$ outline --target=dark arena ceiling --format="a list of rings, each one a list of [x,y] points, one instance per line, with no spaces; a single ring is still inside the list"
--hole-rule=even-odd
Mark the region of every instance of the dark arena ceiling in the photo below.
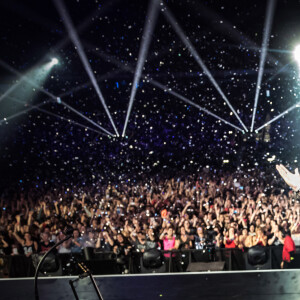
[[[210,169],[265,168],[279,162],[289,162],[292,167],[298,164],[300,139],[299,128],[299,66],[293,52],[300,40],[300,1],[292,0],[265,1],[225,0],[148,1],[144,0],[54,0],[32,1],[11,0],[0,2],[0,45],[0,157],[1,185],[31,182],[43,184],[48,181],[85,182],[112,180],[125,180],[158,174],[193,173],[206,166]],[[255,99],[257,107],[252,124]],[[267,126],[263,127],[268,121],[273,121]],[[288,114],[279,115],[287,110]]]

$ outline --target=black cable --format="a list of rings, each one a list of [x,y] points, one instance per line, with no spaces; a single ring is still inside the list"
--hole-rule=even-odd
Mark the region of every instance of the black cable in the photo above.
[[[35,300],[39,300],[38,287],[38,275],[41,267],[43,263],[46,258],[52,251],[54,249],[73,236],[73,234],[69,234],[62,240],[57,243],[48,250],[44,255],[38,264],[37,268],[36,269],[34,280],[35,299]]]

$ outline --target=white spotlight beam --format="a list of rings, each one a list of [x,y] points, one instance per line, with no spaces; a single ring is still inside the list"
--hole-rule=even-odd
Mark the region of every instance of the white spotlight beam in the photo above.
[[[99,12],[97,9],[92,11],[92,13],[87,16],[85,20],[81,23],[79,25],[76,29],[75,27],[76,32],[79,34],[83,32],[90,26],[94,19],[100,17],[98,16],[103,15],[107,13],[109,9],[110,9],[116,4],[122,0],[110,0],[110,1],[103,3]],[[66,36],[62,39],[52,48],[49,50],[53,53],[55,53],[62,48],[66,46],[69,42],[69,36]]]
[[[253,112],[252,117],[252,119],[250,131],[252,132],[254,127],[255,117],[256,114],[258,101],[261,88],[262,78],[264,71],[265,62],[268,50],[269,38],[270,35],[273,18],[275,8],[276,0],[268,0],[267,7],[267,15],[265,21],[264,27],[263,38],[261,53],[259,66],[257,82],[255,95]]]
[[[84,119],[89,122],[103,131],[108,135],[113,136],[113,134],[105,129],[101,126],[95,122],[88,118],[84,115],[75,109],[74,108],[63,101],[61,99],[61,104],[62,104],[66,107],[72,111],[76,114],[80,116]]]
[[[48,96],[54,101],[57,102],[57,97],[51,93],[42,88],[36,84],[25,75],[20,74],[20,73],[13,68],[8,65],[4,62],[0,60],[0,64],[8,70],[17,75],[21,78],[20,81],[24,81],[23,80],[27,82],[34,87]],[[75,109],[63,101],[61,101],[62,104],[67,107],[75,113],[83,118],[100,129],[107,133],[108,135],[112,135],[112,133],[111,133],[105,129],[95,122],[91,120]]]
[[[224,35],[225,35],[230,39],[239,42],[237,43],[243,45],[247,48],[250,49],[250,48],[254,49],[261,48],[244,33],[235,26],[230,22],[228,20],[224,19],[224,15],[219,15],[214,11],[208,8],[208,6],[204,4],[204,1],[196,1],[189,4],[194,6],[195,13],[200,13],[202,19],[209,23],[214,30],[218,31]],[[269,53],[269,58],[271,62],[282,67],[282,63],[279,60]]]
[[[0,103],[19,86],[20,86],[20,84],[24,81],[21,79],[13,85],[3,93],[0,97]]]
[[[255,130],[255,132],[258,132],[259,131],[270,124],[277,120],[283,116],[288,113],[292,110],[298,107],[300,107],[300,102],[299,102],[295,104],[280,114],[269,121],[260,127]]]
[[[88,126],[82,124],[71,119],[68,119],[64,117],[57,114],[51,112],[45,109],[40,108],[40,106],[36,105],[31,105],[27,104],[34,109],[35,109],[49,115],[57,118],[61,120],[63,120],[69,123],[71,123],[82,128],[87,129],[94,132],[98,134],[105,135],[105,136],[107,135],[102,132],[98,131]],[[8,97],[15,102],[22,104],[23,104],[23,102],[14,98],[15,97]]]
[[[145,76],[142,76],[145,81],[169,94],[170,94],[183,101],[201,110],[207,114],[215,118],[236,129],[243,132],[244,130],[237,126],[229,122],[215,114],[195,103],[190,100],[177,92],[174,91],[168,87],[156,81]],[[100,57],[108,60],[121,69],[133,73],[135,72],[134,69],[128,66],[123,64],[114,57],[110,55],[106,54],[105,55],[102,51],[101,53],[95,51],[94,53]]]
[[[103,133],[103,132],[98,131],[88,126],[82,124],[73,120],[69,119],[68,119],[64,117],[48,111],[48,110],[43,109],[39,108],[36,109],[44,113],[57,118],[65,121],[69,123],[71,123],[84,129],[87,129],[96,133],[104,136],[108,136],[108,135]]]
[[[25,109],[7,117],[5,117],[1,120],[0,121],[0,125],[4,122],[5,122],[17,117],[30,111],[38,108],[41,106],[45,105],[45,104],[49,102],[43,102],[39,104],[35,106],[36,107],[31,106]]]
[[[139,82],[141,77],[143,68],[147,55],[151,40],[151,38],[155,25],[157,19],[158,13],[159,4],[157,0],[152,0],[149,5],[145,22],[142,38],[141,44],[139,52],[138,60],[133,82],[131,92],[128,108],[124,125],[122,135],[124,137],[132,108],[135,97],[138,87]]]
[[[104,98],[93,72],[86,55],[84,51],[83,47],[75,30],[71,19],[62,0],[53,0],[54,3],[62,19],[70,37],[73,43],[76,47],[77,52],[90,79],[100,100],[111,123],[117,136],[119,136],[119,134],[106,104]]]
[[[244,130],[237,126],[229,122],[215,114],[208,110],[195,103],[184,96],[174,91],[168,87],[163,85],[155,80],[149,79],[149,82],[153,85],[168,93],[193,106],[197,108],[202,111],[211,116],[240,131],[244,132]]]
[[[0,59],[0,65],[7,70],[18,76],[20,81],[19,83],[25,81],[29,84],[45,94],[51,98],[55,100],[56,100],[57,97],[51,93],[44,89],[38,85],[28,77],[27,76],[22,74],[7,64],[7,63]]]
[[[297,45],[293,53],[295,59],[298,64],[300,65],[300,45]]]
[[[227,104],[238,120],[246,132],[248,132],[248,130],[227,98],[216,81],[211,73],[203,61],[200,57],[196,50],[177,22],[175,18],[172,14],[168,9],[164,3],[164,7],[162,10],[166,18],[180,38],[185,45],[189,50],[192,55],[195,59],[198,64],[202,69],[216,89],[220,95]]]
[[[86,20],[81,23],[78,27],[76,31],[81,32],[84,30],[89,26],[92,21],[94,17],[98,15],[98,11],[93,11],[93,13],[86,18]],[[69,41],[69,37],[68,36],[64,38],[56,45],[56,46],[49,50],[53,53],[57,52],[60,49],[67,45]],[[4,94],[0,96],[0,102],[7,96],[14,91],[21,82],[19,82],[9,88]],[[37,64],[32,68],[38,67],[41,62],[46,59],[49,55],[48,52],[47,54],[43,56]],[[105,7],[103,6],[101,10],[102,13],[106,11],[108,7],[108,5],[111,5],[111,3],[107,3]],[[23,17],[24,15],[24,11],[22,15]],[[121,1],[119,0],[114,0],[117,1]]]

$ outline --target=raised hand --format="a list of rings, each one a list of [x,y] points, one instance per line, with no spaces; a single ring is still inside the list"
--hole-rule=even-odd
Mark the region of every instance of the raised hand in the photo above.
[[[287,184],[295,191],[298,191],[300,187],[300,175],[297,167],[295,170],[295,174],[292,173],[288,170],[281,164],[280,165],[276,165],[276,168],[279,173]]]

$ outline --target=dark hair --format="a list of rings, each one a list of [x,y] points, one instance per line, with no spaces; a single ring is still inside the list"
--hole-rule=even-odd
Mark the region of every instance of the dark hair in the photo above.
[[[282,234],[283,239],[284,238],[288,235],[289,236],[291,236],[291,234],[290,230],[285,231],[287,230],[283,229],[285,228],[281,226],[280,225],[279,230]]]

